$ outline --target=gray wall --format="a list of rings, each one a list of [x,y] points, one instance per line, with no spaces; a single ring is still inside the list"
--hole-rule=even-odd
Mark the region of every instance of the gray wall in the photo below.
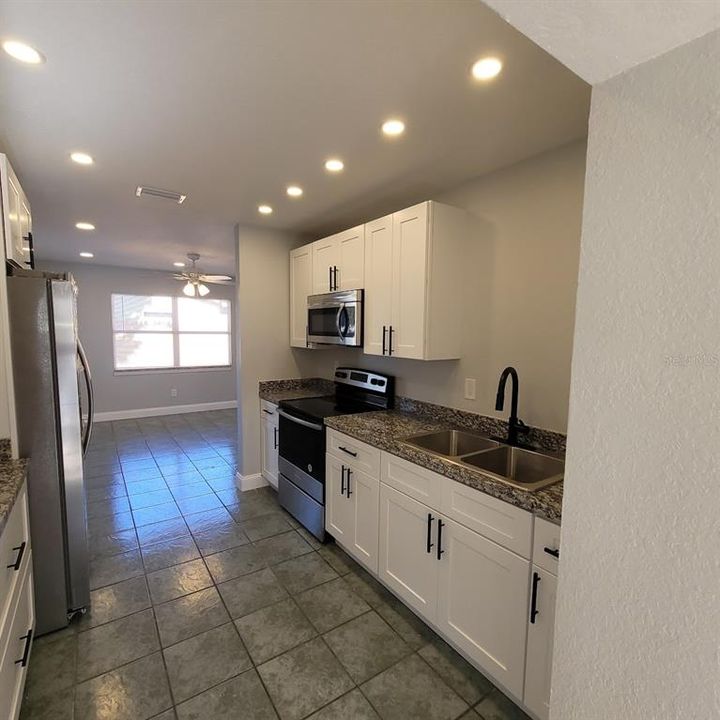
[[[593,89],[572,380],[552,696],[551,720],[720,718],[719,663],[720,623],[718,539],[720,535],[720,346],[719,342],[720,214],[720,33],[715,32],[636,68]]]
[[[236,401],[236,381],[234,368],[202,371],[154,371],[146,373],[115,374],[113,369],[111,311],[111,293],[161,295],[181,295],[182,283],[171,279],[170,273],[105,266],[88,263],[54,263],[41,264],[41,270],[71,271],[78,282],[78,308],[80,337],[87,352],[92,371],[98,412],[113,412],[192,404],[227,401]],[[212,285],[211,297],[234,299],[235,287]],[[177,398],[171,398],[171,387],[178,390]]]
[[[354,350],[296,350],[296,359],[302,374],[329,377],[337,364],[344,363],[396,374],[398,394],[489,415],[507,416],[493,411],[499,374],[506,365],[514,365],[520,374],[520,416],[529,424],[562,432],[566,432],[584,181],[586,144],[583,140],[487,175],[433,198],[469,210],[477,220],[477,236],[468,238],[464,306],[458,309],[457,321],[467,328],[461,361],[427,362],[370,356]],[[477,379],[477,401],[464,399],[464,378]]]

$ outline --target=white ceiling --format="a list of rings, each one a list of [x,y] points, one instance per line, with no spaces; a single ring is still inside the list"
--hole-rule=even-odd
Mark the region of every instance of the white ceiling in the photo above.
[[[495,9],[501,16],[591,84],[597,84],[631,68],[720,27],[720,0],[485,0],[487,4]]]
[[[44,0],[33,2],[0,2],[0,34],[29,41],[48,57],[46,65],[26,67],[0,56],[0,145],[9,153],[32,204],[39,258],[76,260],[79,250],[93,250],[99,263],[162,269],[193,249],[201,253],[206,270],[232,272],[234,261],[232,225],[237,222],[315,235],[359,222],[427,197],[489,171],[586,135],[590,87],[482,4],[463,0],[429,1],[321,0],[221,2]],[[471,63],[486,52],[501,55],[506,65],[497,81],[481,87],[468,79]],[[188,193],[184,205],[133,196],[139,183]],[[404,138],[390,143],[377,132],[382,119],[396,114],[406,118],[408,130]],[[80,149],[95,155],[97,165],[85,169],[68,161],[68,152]],[[324,173],[323,160],[332,154],[344,158],[347,170],[337,177]],[[302,185],[306,193],[300,201],[287,198],[283,188],[292,181]],[[84,234],[73,227],[77,220],[92,221],[98,230]],[[275,214],[262,218],[255,209],[263,201],[274,206]]]

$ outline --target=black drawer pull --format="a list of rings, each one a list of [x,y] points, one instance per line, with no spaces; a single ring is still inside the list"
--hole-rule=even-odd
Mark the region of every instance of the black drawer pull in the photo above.
[[[263,412],[267,414],[272,415],[274,414],[274,412],[263,408]]]
[[[445,524],[441,519],[438,519],[438,528],[437,551],[437,560],[440,560],[442,555],[445,552],[442,548],[442,529]]]
[[[6,567],[9,569],[11,568],[17,571],[20,569],[26,546],[26,542],[24,540],[20,546],[13,547],[12,550],[18,552],[15,562],[7,565]]]
[[[347,470],[346,485],[346,495],[348,499],[349,499],[352,493],[351,489],[350,488],[350,479],[352,471],[348,466]]]
[[[427,520],[427,531],[426,550],[429,555],[434,544],[431,542],[432,532],[432,524],[434,519],[431,513],[428,513]]]
[[[31,627],[26,634],[18,639],[25,641],[25,645],[22,657],[21,659],[15,661],[15,664],[20,664],[22,668],[27,666],[32,640],[33,633],[33,629]]]
[[[553,549],[548,547],[544,547],[544,552],[556,558],[557,559],[559,559],[559,549]]]
[[[535,619],[539,612],[537,608],[538,591],[538,587],[541,579],[540,575],[536,572],[533,573],[532,595],[531,600],[530,623],[535,625]]]
[[[353,457],[357,457],[358,454],[355,452],[353,452],[344,447],[340,446],[339,445],[338,449],[352,456]]]

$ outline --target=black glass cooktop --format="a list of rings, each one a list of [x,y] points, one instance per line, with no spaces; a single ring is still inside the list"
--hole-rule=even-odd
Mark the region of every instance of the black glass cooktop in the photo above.
[[[281,401],[279,407],[293,415],[310,420],[321,421],[326,417],[366,412],[382,409],[367,403],[346,401],[340,401],[333,395],[320,397]]]

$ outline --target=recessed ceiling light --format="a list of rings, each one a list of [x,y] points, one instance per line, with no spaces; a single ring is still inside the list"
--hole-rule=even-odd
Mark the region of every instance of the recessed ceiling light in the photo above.
[[[476,61],[472,67],[472,75],[477,80],[485,81],[495,78],[500,72],[503,66],[502,61],[496,57],[489,56]]]
[[[387,136],[395,137],[401,135],[405,130],[405,124],[402,120],[396,119],[389,119],[383,123],[382,128],[382,132]]]
[[[70,154],[71,160],[77,164],[86,165],[92,165],[94,162],[93,158],[89,154],[82,152],[74,152]]]
[[[185,263],[183,262],[174,262],[173,265],[180,268],[183,267],[185,267]]]
[[[82,251],[84,252],[80,252],[79,255],[84,258],[93,258],[94,256],[94,254],[90,252]]]
[[[330,158],[325,163],[325,167],[328,171],[333,173],[340,172],[344,169],[344,164],[342,160],[335,158]]]
[[[9,55],[20,62],[28,64],[40,64],[44,62],[45,58],[40,52],[23,42],[11,40],[7,40],[2,43],[3,50]]]
[[[303,193],[303,189],[298,186],[292,185],[288,186],[286,191],[289,196],[294,197],[300,197]]]
[[[259,206],[258,207],[258,212],[262,214],[267,215],[271,214],[273,211],[272,207],[268,205],[261,205]]]
[[[91,223],[87,222],[79,222],[75,224],[75,228],[82,230],[93,230],[95,229],[95,225]]]

